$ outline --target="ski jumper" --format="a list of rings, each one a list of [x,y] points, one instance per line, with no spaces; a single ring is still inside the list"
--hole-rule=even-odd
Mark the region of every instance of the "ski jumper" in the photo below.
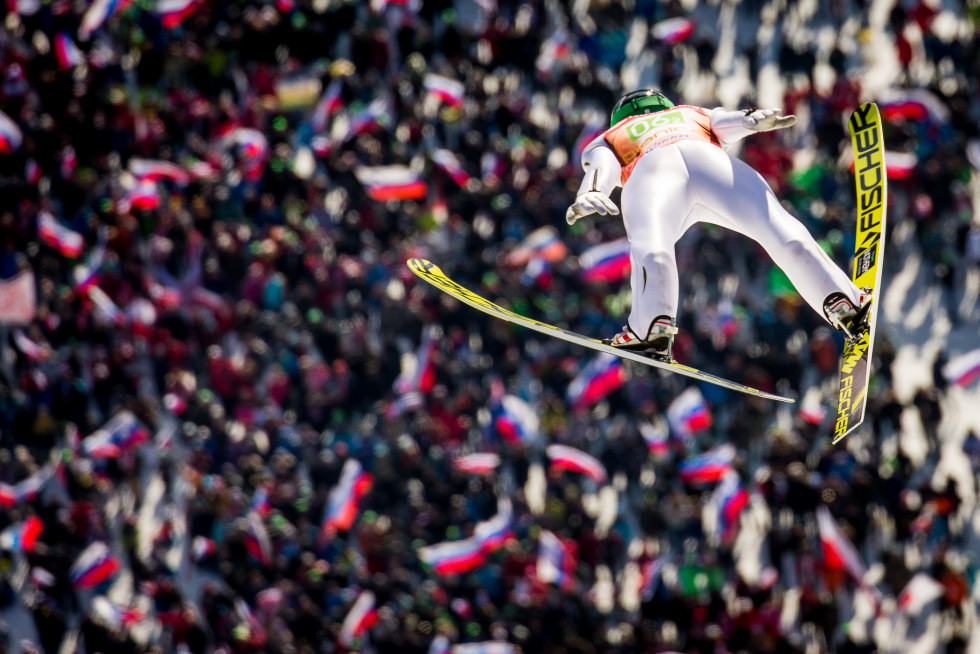
[[[632,306],[627,325],[642,339],[646,337],[656,317],[666,315],[673,318],[677,316],[679,288],[675,243],[698,221],[719,225],[750,237],[764,248],[776,265],[784,271],[806,302],[822,317],[824,300],[833,292],[842,292],[858,306],[859,291],[849,278],[828,256],[800,222],[783,208],[764,178],[747,164],[721,149],[752,133],[742,125],[743,112],[680,106],[662,111],[625,118],[590,143],[581,156],[585,174],[578,194],[596,190],[608,196],[615,187],[622,185],[621,208],[630,245]]]

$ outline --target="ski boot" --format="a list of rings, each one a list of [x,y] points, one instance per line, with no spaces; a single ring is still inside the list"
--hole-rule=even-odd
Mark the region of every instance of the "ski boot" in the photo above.
[[[854,340],[867,320],[873,299],[873,294],[871,288],[861,288],[859,298],[859,306],[855,307],[851,301],[844,293],[836,292],[828,296],[824,303],[823,309],[826,317],[832,326],[839,331],[843,332],[848,340]]]
[[[644,352],[659,360],[666,362],[672,362],[671,352],[674,336],[678,333],[678,329],[674,326],[674,320],[668,316],[662,315],[655,319],[645,339],[641,339],[627,323],[623,330],[610,339],[604,339],[602,343],[626,350]]]

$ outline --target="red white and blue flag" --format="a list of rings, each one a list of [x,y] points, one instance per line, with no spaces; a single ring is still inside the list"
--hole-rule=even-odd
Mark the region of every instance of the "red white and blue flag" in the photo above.
[[[639,429],[642,437],[648,449],[648,451],[657,456],[665,456],[669,451],[669,435],[665,425],[662,421],[656,425],[646,422],[640,422]]]
[[[272,562],[273,554],[273,546],[264,523],[260,515],[255,511],[249,510],[246,516],[246,529],[244,541],[246,549],[251,556],[263,566],[267,566]]]
[[[559,537],[550,531],[541,530],[538,537],[538,554],[536,566],[537,577],[540,582],[553,584],[564,589],[570,589],[574,584],[574,571],[577,564],[575,555],[572,548]]]
[[[618,282],[628,277],[631,272],[630,246],[628,239],[622,238],[616,240],[596,245],[589,248],[580,255],[579,260],[581,275],[584,280],[589,281]]]
[[[372,626],[378,622],[378,613],[376,607],[376,598],[372,591],[366,590],[361,592],[343,621],[338,641],[341,646],[348,648]]]
[[[832,569],[848,572],[856,582],[863,583],[863,579],[867,571],[867,567],[857,551],[841,530],[826,506],[821,505],[816,509],[816,514],[820,540],[822,545],[825,565]]]
[[[688,17],[676,17],[663,20],[655,24],[651,29],[652,35],[656,39],[672,45],[685,40],[693,34],[697,25],[695,19]]]
[[[462,472],[476,474],[488,474],[494,472],[500,464],[501,460],[497,454],[489,453],[475,453],[457,457],[453,461],[454,467]]]
[[[685,390],[672,401],[666,412],[667,420],[673,433],[680,438],[686,438],[697,432],[709,429],[713,423],[713,419],[706,401],[698,388],[692,386]]]
[[[32,552],[43,530],[43,523],[37,516],[29,516],[24,520],[5,529],[0,534],[0,547],[11,551]]]
[[[584,474],[600,484],[604,483],[607,479],[607,473],[602,463],[590,455],[576,448],[559,444],[551,444],[546,449],[547,455],[551,461],[551,468],[562,471],[570,471]]]
[[[626,370],[621,358],[609,353],[601,352],[592,358],[582,371],[573,379],[567,390],[567,400],[572,409],[577,410],[588,408],[623,385],[626,379]]]
[[[423,85],[426,92],[429,96],[438,98],[441,101],[451,106],[458,107],[463,103],[464,97],[464,85],[459,81],[440,75],[433,73],[428,73],[423,80]]]
[[[149,434],[147,430],[131,412],[126,409],[117,414],[104,425],[83,440],[81,444],[82,453],[86,456],[94,459],[105,458],[115,458],[124,452],[148,440]]]
[[[428,191],[428,187],[420,174],[403,165],[388,165],[371,167],[363,166],[355,169],[355,176],[364,186],[368,196],[377,201],[402,200],[416,200],[424,198]]]
[[[556,65],[566,59],[572,51],[572,37],[567,29],[559,28],[554,31],[542,42],[540,50],[535,62],[536,69],[540,75],[547,76],[554,72]]]
[[[0,507],[9,508],[23,502],[31,502],[40,492],[46,483],[53,475],[53,468],[48,465],[28,477],[13,485],[0,482]]]
[[[535,230],[525,237],[515,249],[506,255],[505,262],[509,265],[516,266],[523,265],[533,258],[540,258],[552,263],[559,261],[567,255],[567,247],[555,228],[550,226],[545,226]]]
[[[4,112],[0,111],[0,155],[5,155],[14,152],[20,148],[23,140],[23,135],[18,125]]]
[[[86,41],[91,35],[91,34],[104,24],[106,20],[129,5],[129,0],[94,0],[84,15],[79,30],[79,37]]]
[[[69,578],[74,586],[78,588],[88,588],[96,586],[109,580],[119,572],[120,566],[119,560],[111,554],[107,545],[101,541],[97,541],[90,544],[78,557],[69,570]]]
[[[949,121],[950,111],[942,101],[930,91],[923,89],[890,89],[880,92],[877,101],[883,118],[888,121],[893,122],[908,120],[919,122],[931,121],[940,125]]]
[[[178,26],[185,20],[196,12],[200,6],[199,0],[156,0],[153,11],[160,19],[162,26],[166,29],[172,29]]]
[[[394,385],[395,390],[400,394],[405,394],[414,391],[426,393],[434,387],[436,378],[435,356],[439,343],[436,326],[428,326],[423,329],[420,343],[414,358],[409,355],[402,355],[402,370]]]
[[[942,374],[948,382],[961,387],[965,387],[970,385],[974,381],[980,377],[980,349],[975,349],[960,355],[950,358],[942,368]]]
[[[662,558],[659,558],[646,561],[641,567],[639,587],[639,598],[643,601],[649,601],[653,596],[656,591],[665,562]]]
[[[457,157],[452,151],[442,148],[438,148],[431,151],[430,156],[433,162],[455,182],[460,188],[466,188],[472,177],[465,170]]]
[[[749,501],[749,494],[742,484],[738,474],[734,470],[730,470],[725,473],[721,481],[712,494],[710,501],[716,511],[717,525],[717,534],[721,542],[727,544],[733,540],[737,531],[739,517]]]
[[[365,471],[358,460],[351,458],[346,461],[342,469],[340,478],[337,485],[332,489],[328,498],[321,524],[321,534],[325,536],[338,531],[346,531],[350,529],[357,516],[359,502],[370,489],[373,484],[373,476]]]
[[[343,108],[343,100],[342,95],[343,87],[342,80],[338,78],[331,81],[318,102],[312,116],[311,123],[314,134],[321,134],[326,130],[329,119]]]
[[[77,257],[82,253],[84,246],[84,239],[80,234],[64,226],[49,213],[43,212],[38,215],[37,222],[38,236],[48,245],[57,250],[64,256],[73,258]]]
[[[498,512],[491,518],[477,524],[474,530],[473,538],[480,543],[482,549],[486,554],[495,551],[501,547],[514,536],[511,526],[513,515],[512,506],[510,500],[506,498],[498,501]]]
[[[343,140],[347,141],[361,135],[387,126],[391,121],[391,112],[388,99],[382,97],[374,100],[350,117],[347,133]]]
[[[478,568],[484,563],[486,556],[481,542],[473,537],[460,540],[440,543],[423,547],[418,550],[418,557],[424,563],[430,566],[436,573],[441,575],[464,574]]]
[[[506,442],[512,445],[527,445],[535,441],[539,434],[539,419],[534,409],[524,400],[516,396],[508,394],[501,399],[499,404],[493,412],[494,416],[493,424],[496,431]]]
[[[726,443],[701,454],[689,458],[679,464],[678,469],[679,476],[685,483],[694,484],[712,483],[720,480],[732,468],[735,455],[735,447]]]
[[[271,504],[270,495],[271,481],[260,485],[254,492],[250,505],[250,509],[254,511],[264,518],[268,516],[271,511]]]
[[[84,62],[84,56],[66,31],[56,34],[53,40],[53,47],[56,59],[61,69],[69,69],[79,65]]]
[[[216,550],[216,544],[214,540],[203,536],[195,536],[192,542],[191,550],[193,558],[195,562],[200,562]]]
[[[103,595],[99,595],[92,599],[92,610],[110,627],[114,629],[122,629],[130,627],[140,622],[145,615],[141,609],[133,607],[124,607],[113,602]]]

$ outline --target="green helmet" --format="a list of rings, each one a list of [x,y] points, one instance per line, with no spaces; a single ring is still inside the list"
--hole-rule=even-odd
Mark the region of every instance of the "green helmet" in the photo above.
[[[612,112],[610,126],[613,126],[625,118],[631,116],[657,112],[675,107],[674,103],[660,92],[650,89],[645,89],[629,93],[620,98],[615,105]]]

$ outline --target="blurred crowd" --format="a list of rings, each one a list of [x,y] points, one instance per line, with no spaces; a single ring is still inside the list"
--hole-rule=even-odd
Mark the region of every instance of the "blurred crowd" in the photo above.
[[[980,165],[980,4],[967,1],[701,2],[697,0],[278,0],[274,2],[10,0],[0,34],[0,279],[31,278],[36,295],[33,319],[0,324],[0,652],[577,652],[979,652],[976,467],[980,453],[976,418],[962,415],[976,393],[973,377],[944,374],[944,363],[977,347],[980,225],[975,213]],[[619,220],[562,222],[580,180],[578,155],[622,92],[659,87],[678,103],[735,108],[778,105],[800,117],[795,129],[748,138],[739,150],[845,270],[853,247],[854,193],[845,120],[860,101],[875,100],[885,109],[890,195],[885,291],[900,278],[897,318],[881,320],[865,429],[831,446],[840,340],[801,300],[756,244],[722,229],[697,228],[678,243],[682,301],[675,355],[683,362],[799,401],[785,406],[627,364],[609,394],[573,404],[568,391],[594,353],[489,318],[421,283],[404,265],[411,256],[429,258],[459,282],[517,311],[594,337],[613,335],[627,314],[628,281],[585,281],[578,254],[625,235]],[[727,514],[718,481],[681,476],[681,463],[727,442],[735,447],[726,467],[744,499]],[[430,545],[471,539],[496,518],[504,535],[448,573],[423,554]],[[601,463],[606,477],[549,467],[547,444],[570,445]],[[667,420],[668,409],[694,386],[698,421]],[[568,566],[545,574],[544,534],[555,534]],[[499,455],[488,468],[464,470],[454,462],[475,452]]]

